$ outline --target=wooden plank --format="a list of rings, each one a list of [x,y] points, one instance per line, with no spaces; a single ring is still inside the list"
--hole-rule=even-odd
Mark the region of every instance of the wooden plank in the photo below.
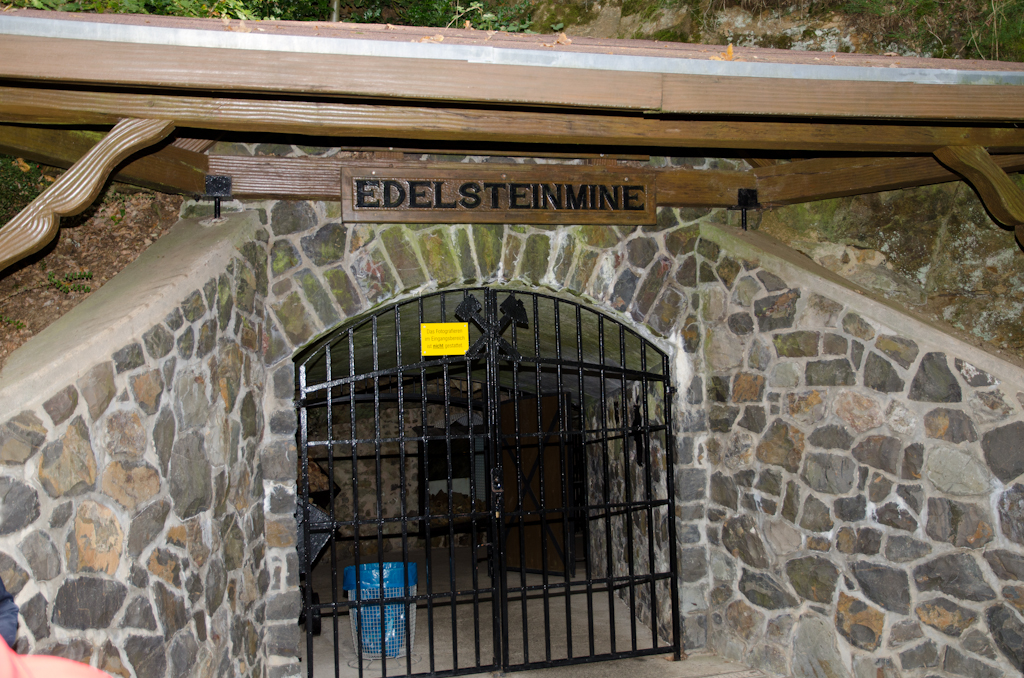
[[[750,172],[728,171],[672,170],[659,172],[657,176],[657,195],[660,206],[729,207],[736,205],[738,201],[738,189],[743,188],[757,188],[756,177]]]
[[[132,159],[119,167],[113,178],[118,181],[141,186],[168,193],[205,193],[204,178],[207,170],[206,155],[165,144],[159,151]],[[96,132],[37,128],[0,125],[0,151],[28,158],[33,161],[53,166],[69,168],[104,138],[104,134]]]
[[[341,173],[342,161],[334,158],[283,158],[210,155],[209,160],[209,173],[213,175],[228,175],[232,177],[232,195],[238,198],[254,198],[303,199],[339,201],[341,193]]]
[[[706,76],[665,74],[662,111],[683,114],[718,115],[791,116],[936,120],[969,120],[1003,122],[1024,119],[1024,87],[1009,85],[951,85],[890,82]]]
[[[498,168],[481,164],[380,162],[369,164],[345,163],[341,165],[341,191],[342,217],[345,222],[402,223],[653,224],[657,222],[654,172],[627,168],[575,165],[511,165]]]
[[[324,96],[375,97],[418,100],[498,102],[525,105],[560,105],[649,111],[661,107],[661,74],[475,63],[461,61],[187,47],[12,36],[0,40],[0,78],[33,81],[141,87],[156,87],[225,92],[269,92],[314,94]]]
[[[817,200],[954,181],[960,178],[931,157],[908,157],[901,158],[817,159],[787,163],[752,170],[756,179],[760,202],[764,204],[792,204]],[[1007,171],[1024,171],[1024,155],[994,156],[995,162]]]
[[[174,130],[173,123],[169,121],[128,119],[119,123],[98,143],[76,162],[72,168],[61,176],[0,230],[0,270],[39,250],[51,240],[58,230],[59,217],[78,214],[96,199],[113,168],[131,154],[164,138]]]
[[[711,148],[753,150],[876,153],[930,152],[951,145],[982,145],[996,152],[1024,152],[1024,130],[1012,127],[989,127],[783,122],[721,120],[671,120],[635,115],[597,115],[577,113],[374,105],[316,101],[163,95],[152,93],[123,93],[13,87],[0,87],[0,121],[40,124],[93,125],[114,123],[123,116],[144,117],[163,116],[187,127],[244,132],[256,131],[320,136],[403,139],[516,144],[557,144],[577,146],[625,146],[637,148]]]
[[[698,114],[947,120],[1014,121],[1024,119],[1024,87],[1004,85],[958,85],[668,74],[476,63],[461,61],[183,47],[14,36],[5,36],[0,45],[0,78],[39,82],[188,89],[223,92],[305,93],[321,95],[431,101],[480,102]]]

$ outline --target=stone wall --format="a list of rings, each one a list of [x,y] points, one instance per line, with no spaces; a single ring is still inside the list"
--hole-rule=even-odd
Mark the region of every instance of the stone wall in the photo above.
[[[686,397],[708,413],[696,453],[710,471],[707,537],[712,546],[709,645],[724,655],[784,676],[923,676],[936,670],[969,677],[1015,675],[1024,668],[1024,604],[1024,483],[1024,401],[1018,369],[987,372],[970,362],[983,354],[912,321],[882,323],[869,315],[886,310],[848,294],[840,301],[829,293],[840,288],[767,262],[762,269],[752,248],[738,247],[735,237],[697,242],[695,266],[700,270],[705,372],[693,380]]]
[[[264,622],[275,602],[267,590],[280,587],[281,566],[268,556],[269,533],[260,455],[264,426],[263,303],[266,287],[266,234],[242,216],[227,225],[245,234],[245,244],[181,287],[161,278],[157,286],[180,296],[164,302],[158,319],[150,311],[135,314],[134,341],[100,348],[96,362],[66,367],[63,380],[34,381],[32,391],[19,393],[26,407],[0,425],[0,574],[21,608],[17,651],[62,655],[93,664],[118,677],[265,675]],[[61,333],[70,353],[89,341],[88,317],[103,314],[103,299],[120,305],[120,312],[153,301],[97,294],[66,316],[47,336]],[[203,225],[183,222],[123,276],[137,281],[181,239],[202,239]],[[20,350],[31,353],[38,345],[30,343]],[[11,404],[9,382],[4,403]]]
[[[269,202],[253,206],[269,214],[271,264],[267,322],[268,358],[275,390],[266,405],[271,423],[267,445],[292,460],[291,467],[265,471],[266,478],[281,482],[294,481],[295,465],[294,415],[290,411],[294,388],[294,366],[289,357],[349,319],[381,304],[442,287],[508,283],[539,287],[570,295],[631,324],[673,356],[672,371],[676,386],[683,392],[692,372],[692,356],[700,347],[699,300],[694,295],[698,275],[692,254],[702,223],[722,223],[730,216],[723,210],[663,210],[656,226],[578,226],[341,224],[338,203],[308,202]],[[679,496],[685,503],[677,514],[677,529],[688,541],[680,550],[687,568],[681,573],[684,622],[689,631],[686,642],[690,649],[703,647],[709,581],[707,544],[700,526],[704,515],[705,487],[697,488],[698,474],[675,471],[685,488]],[[678,436],[676,458],[682,466],[693,463],[693,437]],[[701,415],[675,408],[677,430],[691,420],[705,420]],[[659,626],[666,637],[670,619],[660,619]],[[185,211],[205,209],[203,205],[185,206]]]
[[[0,376],[0,401],[8,414],[0,428],[0,572],[23,608],[20,649],[73,655],[130,678],[220,674],[300,675],[294,508],[297,457],[294,354],[367,309],[441,287],[510,283],[569,295],[624,320],[669,353],[675,387],[673,475],[682,621],[687,649],[710,647],[781,675],[819,675],[804,660],[814,657],[836,675],[922,675],[937,668],[960,675],[1010,675],[1021,663],[1024,483],[1020,480],[1024,380],[1018,370],[857,293],[827,272],[779,254],[778,243],[727,227],[726,211],[662,209],[656,226],[344,225],[338,203],[266,201],[230,217],[224,228],[186,220],[153,246],[144,259],[14,355]],[[214,232],[228,247],[203,260],[197,244]],[[107,605],[83,612],[68,602],[99,591]],[[168,286],[157,271],[191,265],[191,274]],[[97,325],[123,316],[116,342]],[[149,288],[130,283],[139,268],[151,268]],[[89,360],[77,349],[69,336],[93,347]],[[108,316],[88,304],[106,298]],[[209,206],[185,204],[186,217]],[[49,384],[37,394],[25,384]]]

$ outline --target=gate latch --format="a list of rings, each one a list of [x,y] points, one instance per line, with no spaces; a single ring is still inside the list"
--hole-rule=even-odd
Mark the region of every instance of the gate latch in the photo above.
[[[491,491],[494,496],[495,506],[495,517],[500,519],[500,511],[502,504],[503,488],[501,471],[497,469],[492,469],[491,476]]]

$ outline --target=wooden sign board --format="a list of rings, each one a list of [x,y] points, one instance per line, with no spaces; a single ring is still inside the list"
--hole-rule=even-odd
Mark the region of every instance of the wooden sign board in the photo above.
[[[395,162],[370,165],[347,165],[342,168],[342,219],[347,222],[396,223],[629,224],[656,224],[656,180],[653,172],[617,167],[561,165],[511,165],[496,169],[487,165],[403,163]]]

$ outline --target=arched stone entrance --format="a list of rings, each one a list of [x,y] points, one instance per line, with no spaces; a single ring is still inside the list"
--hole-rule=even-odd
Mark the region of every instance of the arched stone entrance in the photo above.
[[[369,312],[298,355],[300,564],[304,577],[308,665],[319,664],[314,646],[333,655],[336,665],[378,670],[383,636],[391,674],[444,674],[538,667],[662,653],[679,648],[675,540],[671,387],[668,355],[623,323],[568,299],[504,287],[455,289],[427,294]],[[355,570],[368,566],[370,576],[383,576],[384,561],[419,572],[384,585],[389,597],[404,599],[408,606],[390,604],[382,620],[376,590],[360,587],[364,601],[352,590]],[[436,354],[418,334],[422,322],[463,334],[464,344]],[[315,641],[315,620],[322,614],[332,620],[329,637]],[[346,568],[347,599],[338,595],[340,568]]]

